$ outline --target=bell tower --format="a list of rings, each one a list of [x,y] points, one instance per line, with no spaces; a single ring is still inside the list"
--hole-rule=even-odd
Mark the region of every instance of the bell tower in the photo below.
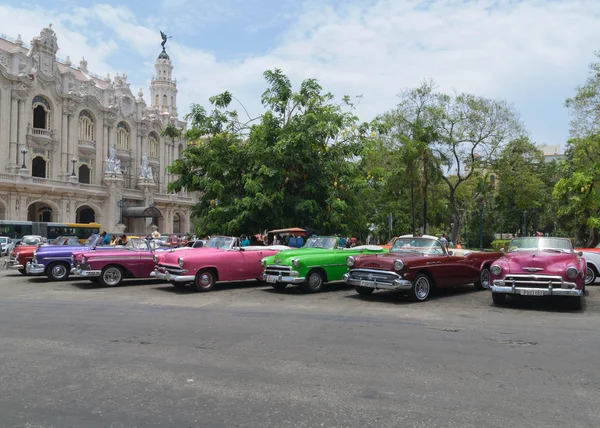
[[[155,74],[152,78],[150,89],[151,99],[150,103],[152,107],[158,109],[162,112],[168,112],[173,116],[177,117],[177,106],[176,102],[177,90],[177,80],[172,78],[172,72],[173,68],[171,60],[163,44],[162,51],[158,56],[155,65]]]

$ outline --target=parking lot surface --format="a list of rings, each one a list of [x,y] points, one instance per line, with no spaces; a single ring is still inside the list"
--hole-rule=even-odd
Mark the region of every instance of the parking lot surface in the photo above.
[[[517,300],[504,307],[492,306],[490,292],[477,292],[471,285],[439,293],[428,302],[414,304],[395,292],[379,292],[361,297],[342,283],[328,284],[324,293],[306,295],[294,286],[279,292],[255,282],[221,284],[210,294],[177,289],[168,284],[136,280],[115,288],[103,288],[83,279],[49,283],[45,277],[25,277],[16,272],[2,270],[0,280],[0,427],[152,427],[156,426],[265,427],[600,427],[600,375],[597,369],[600,352],[600,286],[589,287],[583,311],[565,310],[558,300]]]

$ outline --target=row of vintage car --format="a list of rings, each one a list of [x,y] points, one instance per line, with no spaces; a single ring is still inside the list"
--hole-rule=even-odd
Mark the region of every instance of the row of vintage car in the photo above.
[[[126,278],[153,278],[167,281],[176,287],[192,286],[199,291],[211,291],[217,282],[255,279],[267,283],[277,290],[297,283],[308,292],[320,292],[324,283],[342,280],[353,286],[359,294],[366,295],[378,289],[402,291],[414,302],[426,301],[434,289],[472,284],[478,289],[490,289],[494,303],[502,304],[508,295],[541,296],[558,296],[566,298],[575,308],[580,308],[586,285],[595,282],[600,254],[591,248],[584,253],[573,249],[571,241],[565,238],[543,237],[525,237],[512,239],[508,252],[484,252],[465,250],[449,251],[435,236],[406,236],[398,237],[390,250],[376,245],[340,249],[338,237],[311,237],[303,248],[294,249],[284,246],[259,246],[241,247],[238,238],[221,236],[212,238],[200,248],[159,248],[154,241],[134,238],[122,247],[97,245],[99,237],[94,236],[84,245],[70,245],[68,240],[34,248],[16,247],[6,265],[29,275],[45,275],[51,280],[64,280],[74,275],[107,286],[117,286]]]

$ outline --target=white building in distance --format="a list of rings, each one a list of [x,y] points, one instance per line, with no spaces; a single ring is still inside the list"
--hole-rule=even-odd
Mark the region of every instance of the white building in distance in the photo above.
[[[141,90],[134,96],[125,75],[100,77],[88,71],[84,58],[76,68],[68,59],[60,61],[55,57],[59,47],[51,24],[26,46],[19,36],[16,40],[0,37],[0,219],[78,223],[98,222],[106,231],[146,234],[158,227],[160,233],[184,233],[190,231],[190,208],[196,201],[185,193],[175,194],[167,193],[167,184],[174,179],[165,168],[180,156],[187,143],[182,138],[164,138],[159,135],[169,122],[184,131],[186,122],[179,121],[177,111],[177,82],[172,76],[173,66],[164,46],[157,59],[150,89],[152,105],[147,106]]]

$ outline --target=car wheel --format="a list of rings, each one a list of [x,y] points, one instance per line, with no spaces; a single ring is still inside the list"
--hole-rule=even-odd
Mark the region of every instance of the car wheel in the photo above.
[[[24,268],[22,269],[17,270],[23,275],[27,275],[26,269]]]
[[[270,284],[273,289],[278,290],[282,290],[286,288],[288,284],[286,283],[274,283]]]
[[[503,305],[506,301],[506,294],[502,293],[500,293],[492,292],[492,299],[494,304],[499,305]]]
[[[186,286],[186,284],[181,282],[171,281],[170,280],[171,285],[178,289],[184,289]]]
[[[426,275],[421,273],[416,276],[412,286],[409,292],[409,299],[414,302],[421,302],[427,300],[430,294],[432,288],[432,284],[430,278]]]
[[[488,290],[490,286],[490,273],[489,266],[488,268],[487,266],[482,269],[480,273],[480,277],[479,281],[475,283],[475,288],[478,290]]]
[[[99,283],[103,286],[107,286],[112,287],[117,286],[121,284],[123,279],[123,272],[122,268],[118,266],[113,265],[111,266],[107,266],[103,268],[101,274],[99,278]]]
[[[302,288],[307,292],[316,293],[322,291],[323,285],[325,281],[323,273],[317,270],[313,270],[307,275],[306,282],[302,284]]]
[[[374,288],[367,287],[361,286],[355,286],[355,289],[358,294],[363,295],[369,295],[373,293],[374,289]]]
[[[194,286],[197,291],[203,292],[212,291],[214,288],[216,280],[215,277],[215,272],[208,269],[206,269],[199,272],[196,276],[194,282]]]
[[[46,276],[51,280],[56,281],[60,281],[65,280],[69,277],[70,271],[69,266],[65,263],[55,262],[57,263],[51,263],[46,270]]]
[[[587,265],[586,269],[585,284],[587,285],[592,284],[595,282],[596,278],[596,273],[595,269],[592,265],[588,264]]]

